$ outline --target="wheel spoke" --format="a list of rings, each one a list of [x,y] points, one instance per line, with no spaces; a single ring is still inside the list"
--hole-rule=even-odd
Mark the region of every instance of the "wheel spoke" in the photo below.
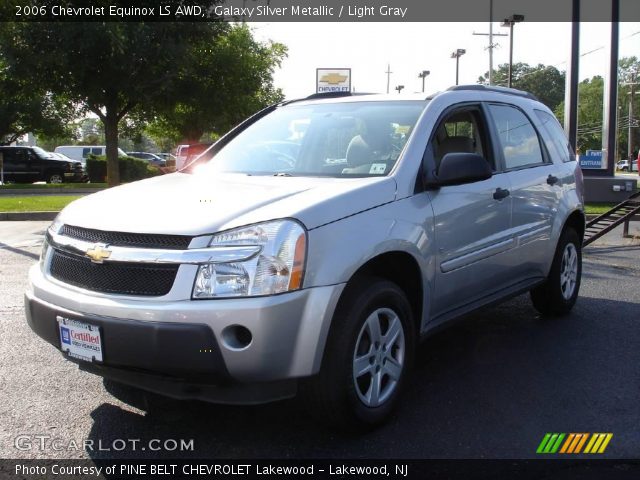
[[[389,327],[384,337],[384,342],[387,346],[389,348],[397,341],[398,337],[402,331],[402,327],[400,319],[396,315],[390,322]]]
[[[370,362],[370,354],[366,354],[355,358],[353,366],[354,376],[356,379],[364,375],[372,372],[372,365]]]
[[[400,378],[402,372],[402,368],[398,361],[389,355],[386,358],[386,362],[383,368],[383,372],[387,374],[392,380],[398,381]]]
[[[376,311],[368,317],[366,322],[367,326],[367,330],[370,339],[372,343],[381,342],[382,338],[380,326],[379,312]]]
[[[369,406],[377,406],[379,403],[382,376],[380,372],[378,372],[372,377],[369,389],[366,397],[368,401]]]

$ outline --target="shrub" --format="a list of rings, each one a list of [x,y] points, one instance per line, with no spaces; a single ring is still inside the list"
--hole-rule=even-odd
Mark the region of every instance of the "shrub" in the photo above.
[[[122,155],[119,159],[119,164],[120,178],[121,182],[130,182],[162,174],[162,172],[156,167],[143,160]],[[107,167],[106,156],[99,156],[89,155],[86,163],[86,167],[90,182],[95,183],[105,182],[107,175]]]

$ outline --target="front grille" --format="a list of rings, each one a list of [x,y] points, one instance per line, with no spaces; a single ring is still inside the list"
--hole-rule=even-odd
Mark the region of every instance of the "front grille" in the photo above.
[[[53,277],[63,282],[92,291],[118,294],[148,296],[161,296],[167,294],[172,288],[179,266],[174,264],[168,265],[124,263],[95,263],[86,258],[60,251],[54,249],[50,268],[50,272]]]
[[[58,234],[85,241],[97,243],[104,243],[108,245],[147,248],[186,249],[192,240],[192,236],[136,233],[132,233],[98,230],[79,227],[65,224]]]

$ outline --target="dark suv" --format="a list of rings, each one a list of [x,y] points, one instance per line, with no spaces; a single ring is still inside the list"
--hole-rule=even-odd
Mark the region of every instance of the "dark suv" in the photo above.
[[[38,147],[17,147],[1,146],[0,151],[3,160],[4,182],[31,183],[38,181],[45,181],[49,183],[61,183],[65,181],[82,181],[87,180],[81,162],[63,160],[56,158],[48,152]]]

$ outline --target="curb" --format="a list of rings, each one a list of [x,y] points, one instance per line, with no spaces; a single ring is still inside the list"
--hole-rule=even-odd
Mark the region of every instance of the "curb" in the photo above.
[[[0,221],[26,221],[30,220],[34,221],[39,220],[43,221],[48,220],[54,220],[57,215],[58,215],[59,211],[43,211],[41,212],[0,212]]]

